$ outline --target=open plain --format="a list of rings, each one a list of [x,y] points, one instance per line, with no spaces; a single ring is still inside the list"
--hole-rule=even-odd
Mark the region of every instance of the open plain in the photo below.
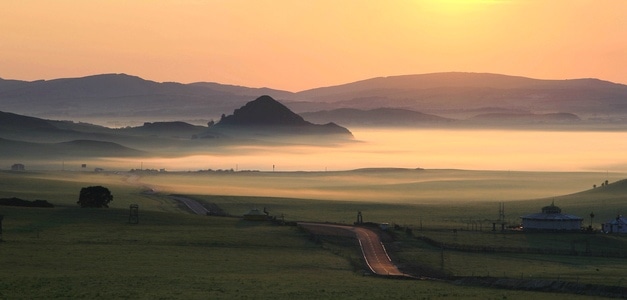
[[[504,172],[445,170],[369,169],[337,172],[102,172],[52,171],[0,172],[0,198],[44,199],[54,204],[55,208],[25,208],[0,206],[0,214],[4,215],[1,249],[3,270],[1,292],[5,298],[247,298],[345,298],[349,295],[365,298],[473,298],[480,299],[544,297],[571,299],[579,294],[616,296],[616,290],[627,288],[624,250],[627,240],[624,236],[595,233],[552,234],[492,231],[492,221],[498,218],[499,203],[505,203],[505,219],[509,225],[519,224],[519,216],[554,202],[570,213],[585,216],[594,210],[593,228],[615,216],[616,208],[624,207],[625,183],[621,173]],[[390,280],[364,275],[369,273],[355,240],[333,237],[314,237],[296,227],[242,220],[241,216],[253,208],[266,209],[270,215],[286,222],[299,221],[352,224],[361,210],[364,222],[390,223],[390,230],[383,239],[392,260],[402,271],[418,276],[443,278],[436,281]],[[87,209],[76,206],[79,188],[96,184],[107,186],[115,196],[109,209]],[[208,207],[220,207],[229,217],[196,215],[172,198],[171,194],[182,194]],[[520,280],[540,287],[504,286],[475,282],[467,278]],[[567,293],[558,289],[540,292],[548,283],[579,284]],[[128,224],[129,204],[139,204],[139,224]],[[524,185],[543,192],[544,197],[520,199],[536,193],[516,195]],[[395,200],[387,193],[399,189],[414,196]],[[610,175],[610,185],[592,189],[592,184]],[[468,249],[475,247],[497,249],[485,252]],[[585,289],[586,284],[603,288]],[[562,184],[546,184],[549,179]],[[564,253],[573,250],[580,255]],[[269,196],[272,191],[282,196]]]

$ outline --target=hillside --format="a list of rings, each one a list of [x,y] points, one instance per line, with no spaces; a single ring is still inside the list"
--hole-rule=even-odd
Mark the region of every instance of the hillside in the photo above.
[[[606,118],[612,118],[627,121],[627,86],[596,79],[550,80],[543,80],[495,74],[451,72],[374,78],[336,86],[318,88],[297,93],[297,98],[304,103],[294,105],[296,111],[298,105],[313,111],[310,102],[324,103],[323,109],[327,110],[331,107],[369,109],[384,107],[401,108],[455,118],[466,118],[474,116],[469,111],[487,109],[495,109],[518,110],[530,113],[552,113],[563,112],[576,114],[585,118],[600,118],[601,114]]]
[[[46,118],[79,120],[116,126],[118,120],[139,119],[150,121],[205,119],[215,118],[225,111],[229,111],[242,105],[250,98],[259,95],[258,89],[208,83],[185,84],[170,82],[160,83],[124,74],[103,74],[78,78],[69,78],[28,82],[12,80],[0,80],[0,110]],[[286,92],[264,89],[266,94],[290,95]]]
[[[197,126],[182,122],[162,122],[152,123],[148,122],[141,126],[116,129],[109,128],[86,123],[77,123],[69,121],[63,121],[49,120],[9,113],[0,112],[0,153],[3,158],[17,158],[22,157],[45,158],[66,156],[85,157],[120,157],[144,155],[150,155],[149,152],[156,153],[171,148],[177,148],[181,151],[185,151],[194,135],[205,131],[207,127]]]
[[[592,222],[595,224],[606,222],[618,215],[625,214],[624,196],[627,195],[627,178],[613,182],[608,182],[607,186],[604,181],[591,182],[588,189],[575,193],[526,201],[518,203],[507,203],[509,211],[515,210],[522,211],[519,207],[535,203],[538,211],[530,211],[528,213],[539,212],[541,207],[554,203],[554,204],[562,209],[564,213],[576,215],[584,218],[584,225],[588,225],[591,221],[590,215],[592,212],[595,216]],[[600,228],[600,224],[595,226]]]
[[[454,122],[455,120],[404,109],[386,108],[380,108],[368,110],[364,110],[348,108],[341,108],[339,109],[301,113],[300,115],[304,118],[312,122],[323,123],[332,122],[348,126],[423,126],[435,124],[444,124]]]
[[[160,83],[124,74],[106,74],[75,78],[36,81],[0,80],[0,110],[44,118],[79,121],[105,125],[112,127],[136,126],[137,119],[143,122],[166,121],[183,121],[196,124],[204,124],[240,107],[263,93],[280,100],[293,111],[298,113],[346,109],[371,110],[383,108],[403,109],[448,118],[461,120],[496,111],[532,114],[546,114],[565,113],[577,115],[583,122],[626,125],[627,121],[627,86],[596,79],[545,80],[495,74],[450,72],[440,73],[380,77],[334,86],[316,88],[295,93],[268,88],[254,88],[206,82],[186,84],[170,82]]]
[[[41,143],[18,141],[0,138],[0,153],[2,153],[3,159],[13,159],[17,160],[24,159],[34,159],[79,158],[120,157],[130,157],[139,156],[147,154],[146,152],[123,146],[116,143],[90,140],[76,140],[58,143]]]
[[[142,137],[154,138],[163,137],[183,139],[190,139],[193,135],[204,131],[207,127],[193,125],[183,122],[145,122],[142,126],[128,127],[116,129],[80,122],[50,120],[10,113],[0,112],[0,137],[17,140],[36,142],[61,142],[69,140],[79,140],[83,139],[108,141],[115,142],[130,141]]]
[[[210,128],[210,132],[227,132],[231,134],[236,134],[255,135],[259,134],[282,135],[286,134],[291,135],[298,135],[302,134],[309,135],[340,135],[348,137],[353,137],[349,130],[333,123],[329,123],[322,125],[314,124],[304,120],[302,117],[292,111],[284,105],[269,96],[262,96],[233,111],[233,114],[227,116],[223,115],[219,122]]]
[[[582,120],[577,115],[569,113],[550,113],[544,114],[522,113],[487,113],[483,114],[480,114],[468,119],[469,123],[480,124],[491,124],[514,125],[525,125],[562,124],[569,124],[573,125],[580,124]]]
[[[141,126],[121,128],[114,130],[117,132],[130,135],[149,136],[157,136],[179,138],[184,139],[188,139],[194,135],[199,133],[207,129],[207,127],[194,125],[185,122],[177,121],[171,122],[146,122]]]

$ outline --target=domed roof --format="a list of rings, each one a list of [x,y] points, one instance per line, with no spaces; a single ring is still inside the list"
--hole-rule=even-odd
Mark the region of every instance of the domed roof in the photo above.
[[[561,214],[561,208],[555,206],[553,202],[551,205],[543,207],[541,213],[530,214],[520,217],[524,220],[541,220],[546,221],[550,220],[555,221],[582,220],[582,218],[574,215],[566,214]]]
[[[542,213],[549,214],[560,214],[562,209],[554,205],[554,203],[551,204],[551,205],[543,207],[542,209]]]

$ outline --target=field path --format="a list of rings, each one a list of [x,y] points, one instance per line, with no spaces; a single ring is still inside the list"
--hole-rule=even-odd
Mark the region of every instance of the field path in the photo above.
[[[315,234],[342,236],[349,236],[356,237],[360,244],[363,256],[368,266],[372,272],[378,275],[389,276],[408,276],[399,270],[391,261],[378,235],[373,231],[367,228],[351,226],[313,223],[298,223],[298,225]]]
[[[205,207],[198,202],[192,199],[176,195],[169,195],[170,198],[183,203],[195,213],[199,215],[206,215],[210,212]]]

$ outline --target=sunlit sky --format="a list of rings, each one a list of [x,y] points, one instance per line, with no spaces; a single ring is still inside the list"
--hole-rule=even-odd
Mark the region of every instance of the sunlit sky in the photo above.
[[[257,0],[253,1],[223,0],[206,1],[194,0],[2,0],[0,4],[0,78],[30,80],[76,77],[105,73],[125,73],[160,82],[173,81],[185,83],[207,81],[256,87],[269,87],[293,91],[339,84],[381,76],[453,71],[498,73],[545,79],[596,78],[627,84],[627,0],[432,0],[380,1],[346,0],[341,1]]]

